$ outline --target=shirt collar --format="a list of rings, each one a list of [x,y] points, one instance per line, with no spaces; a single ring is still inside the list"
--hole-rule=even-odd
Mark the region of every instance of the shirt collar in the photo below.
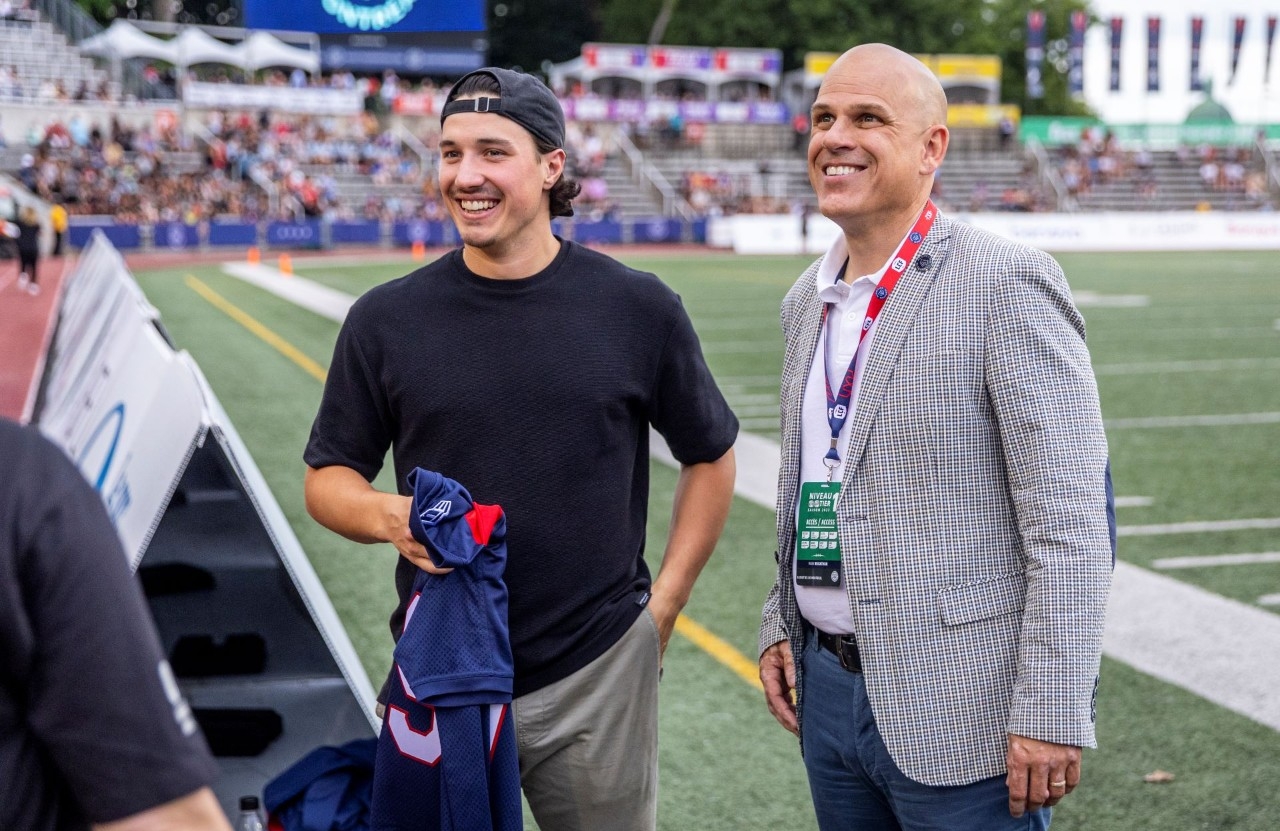
[[[841,271],[848,258],[846,242],[843,234],[838,234],[827,251],[816,275],[816,288],[819,301],[825,303],[837,303],[848,296],[854,283],[868,281],[873,285],[878,282],[889,264],[889,259],[874,273],[862,275],[849,282],[839,280]]]

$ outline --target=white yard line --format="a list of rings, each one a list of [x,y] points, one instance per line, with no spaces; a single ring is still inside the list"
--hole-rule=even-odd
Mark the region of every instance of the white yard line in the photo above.
[[[1113,581],[1104,640],[1104,653],[1141,671],[1196,694],[1278,731],[1280,726],[1280,616],[1210,593],[1198,587],[1121,562],[1117,566]]]
[[[1119,508],[1142,507],[1146,507],[1150,506],[1154,503],[1154,499],[1150,497],[1136,496],[1130,496],[1126,497],[1115,497],[1115,507]]]
[[[1280,528],[1280,518],[1254,518],[1246,519],[1190,522],[1131,526],[1120,526],[1117,533],[1121,536],[1146,536],[1197,533],[1212,533],[1245,530],[1264,530]]]
[[[1280,617],[1121,561],[1117,563],[1110,599],[1103,651],[1109,656],[1279,731],[1280,727]],[[771,511],[775,508],[779,453],[778,442],[742,431],[735,446],[737,467],[736,494]],[[275,270],[235,263],[223,270],[339,322],[354,299],[300,277],[284,278],[263,273]],[[1240,520],[1118,527],[1121,536],[1280,528],[1280,519]],[[669,465],[677,465],[661,436],[651,433],[653,456]],[[1258,600],[1271,603],[1271,595]]]
[[[301,307],[338,322],[342,321],[355,298],[347,294],[302,277],[286,275],[272,267],[239,262],[223,264],[224,272],[276,295]]]
[[[1233,371],[1237,370],[1246,371],[1280,369],[1280,358],[1247,358],[1243,359],[1199,360],[1137,363],[1103,364],[1094,367],[1095,374],[1101,376],[1110,375],[1157,374]]]
[[[1271,563],[1280,563],[1280,552],[1267,552],[1250,554],[1228,554],[1163,558],[1152,560],[1152,566],[1157,569],[1162,570],[1239,565],[1247,565]]]
[[[1104,427],[1109,430],[1194,427],[1198,426],[1211,427],[1268,424],[1280,423],[1280,412],[1258,412],[1254,413],[1227,414],[1111,419],[1104,420]]]
[[[1150,297],[1143,295],[1109,295],[1085,290],[1073,292],[1073,300],[1078,307],[1144,307],[1150,305]]]

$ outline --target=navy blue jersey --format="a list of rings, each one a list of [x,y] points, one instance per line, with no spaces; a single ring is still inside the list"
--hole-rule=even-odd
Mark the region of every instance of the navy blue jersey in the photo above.
[[[512,699],[513,663],[508,634],[508,594],[502,578],[506,561],[506,522],[500,506],[475,505],[465,487],[438,473],[418,468],[410,472],[407,482],[414,492],[409,528],[438,567],[455,569],[448,575],[433,575],[419,569],[414,581],[411,604],[402,635],[393,655],[407,692],[414,698],[438,706],[509,703]]]
[[[500,507],[474,504],[465,488],[438,473],[415,468],[408,476],[414,494],[409,528],[437,566],[454,569],[450,574],[433,575],[419,569],[404,628],[394,652],[397,682],[390,683],[375,766],[371,827],[388,831],[510,831],[523,828],[515,731],[510,714],[513,668],[507,625],[507,593],[502,577],[506,559],[505,518]]]

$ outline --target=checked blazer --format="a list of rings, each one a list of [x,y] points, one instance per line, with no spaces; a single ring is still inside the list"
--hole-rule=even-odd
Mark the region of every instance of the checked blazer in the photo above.
[[[1083,323],[1058,263],[1044,253],[986,233],[941,215],[881,312],[860,376],[837,516],[845,593],[852,612],[870,700],[879,730],[892,757],[906,776],[931,786],[954,786],[1004,774],[1008,732],[1062,744],[1095,747],[1094,704],[1112,559],[1104,483],[1107,449]],[[806,635],[792,584],[802,402],[807,373],[819,341],[821,306],[814,281],[821,259],[802,275],[782,302],[781,319],[786,341],[780,396],[782,442],[777,505],[778,572],[763,608],[760,650],[787,639],[796,655],[798,711],[803,719],[804,684],[798,657]]]

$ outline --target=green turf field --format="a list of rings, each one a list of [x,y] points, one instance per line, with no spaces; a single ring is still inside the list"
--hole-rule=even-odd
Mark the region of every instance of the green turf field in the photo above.
[[[1086,315],[1111,448],[1117,493],[1129,501],[1118,516],[1123,526],[1280,516],[1280,287],[1274,254],[1211,254],[1073,255],[1060,258]],[[319,381],[196,294],[183,278],[191,273],[320,365],[327,366],[337,325],[219,272],[216,265],[136,275],[179,347],[191,350],[256,459],[327,589],[371,677],[378,680],[389,666],[391,642],[384,621],[394,602],[391,574],[394,551],[347,543],[312,523],[301,504],[302,450],[321,390]],[[1099,704],[1099,751],[1086,753],[1083,784],[1055,813],[1054,828],[1112,830],[1277,829],[1275,783],[1280,781],[1280,733],[1107,659]],[[815,826],[795,742],[769,716],[756,689],[679,635],[668,652],[662,697],[660,828],[670,831],[713,829],[811,829]],[[709,362],[747,430],[777,439],[777,378],[782,346],[776,306],[806,260],[725,256],[625,257],[630,264],[657,272],[681,293],[700,333]],[[774,572],[772,512],[737,499],[724,538],[685,612],[753,661],[759,606]],[[1119,556],[1139,566],[1166,557],[1280,551],[1280,530],[1123,537]],[[1165,573],[1251,605],[1280,590],[1280,562],[1180,570]],[[336,257],[332,262],[294,261],[299,274],[353,294],[411,269],[408,262],[357,265]],[[649,539],[664,540],[675,473],[655,463]],[[1170,785],[1146,785],[1142,776],[1159,768],[1177,774]],[[1210,415],[1206,424],[1151,420]]]

